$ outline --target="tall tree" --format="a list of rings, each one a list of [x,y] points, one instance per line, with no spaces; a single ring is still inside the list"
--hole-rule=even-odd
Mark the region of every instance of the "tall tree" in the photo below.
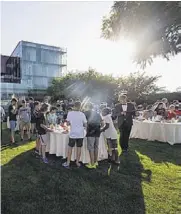
[[[134,60],[144,68],[147,64],[147,63],[151,64],[154,57],[161,56],[169,60],[169,56],[177,54],[181,51],[181,2],[177,1],[159,1],[161,2],[153,1],[149,2],[145,1],[116,1],[113,5],[109,15],[103,18],[102,27],[102,36],[106,39],[110,39],[117,40],[121,36],[136,42],[137,52]]]
[[[87,72],[81,73],[71,73],[61,78],[57,78],[53,80],[51,85],[48,89],[47,91],[50,96],[54,99],[59,99],[63,95],[68,98],[73,98],[77,97],[82,98],[88,97],[89,98],[93,101],[113,101],[116,88],[117,88],[117,83],[115,79],[110,75],[104,75],[95,71],[95,70],[90,68]]]
[[[147,98],[150,94],[154,94],[159,92],[164,91],[164,88],[158,87],[155,83],[159,80],[160,76],[149,76],[144,72],[134,72],[136,73],[131,73],[131,74],[125,77],[121,77],[117,79],[118,86],[117,91],[117,95],[120,93],[125,91],[130,99],[133,100],[142,100],[147,99]]]
[[[94,69],[90,69],[86,72],[82,73],[72,73],[65,76],[61,78],[57,78],[53,80],[51,86],[47,89],[48,94],[52,97],[53,100],[58,100],[63,98],[60,98],[64,96],[67,98],[90,98],[94,102],[98,101],[101,102],[105,101],[110,102],[114,102],[118,94],[119,94],[123,91],[127,92],[129,98],[133,100],[141,99],[145,99],[149,94],[153,94],[162,90],[158,87],[157,87],[156,83],[159,78],[158,76],[148,76],[144,73],[138,72],[130,74],[131,75],[115,78],[110,75],[104,75],[95,71]]]

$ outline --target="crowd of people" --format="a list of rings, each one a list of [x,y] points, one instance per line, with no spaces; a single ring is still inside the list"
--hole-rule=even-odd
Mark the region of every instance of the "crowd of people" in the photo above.
[[[18,121],[21,139],[23,142],[24,140],[25,130],[30,142],[33,135],[37,135],[35,152],[41,156],[44,163],[48,162],[46,155],[46,146],[48,142],[48,132],[53,132],[55,127],[60,125],[66,129],[64,133],[68,133],[69,128],[69,140],[67,158],[67,162],[62,165],[69,169],[72,151],[72,148],[76,145],[77,154],[76,161],[77,167],[81,166],[79,162],[81,153],[81,148],[83,144],[83,139],[87,136],[87,146],[90,156],[90,163],[86,165],[89,168],[96,168],[98,164],[98,158],[99,138],[101,133],[104,132],[104,135],[107,140],[109,157],[110,160],[118,164],[119,163],[118,152],[117,131],[113,122],[113,116],[111,113],[111,109],[104,104],[100,105],[99,107],[89,102],[85,103],[81,103],[79,99],[75,101],[71,100],[67,102],[57,101],[56,105],[51,106],[46,99],[43,103],[33,100],[33,98],[29,98],[29,100],[22,100],[20,102],[15,98],[13,98],[8,110],[9,122],[11,133],[11,143],[15,145],[15,132]],[[122,135],[124,144],[122,146],[123,151],[127,151],[128,145],[124,143],[129,139],[129,134],[130,130],[127,131]],[[119,111],[117,108],[117,115],[119,118]],[[135,106],[132,103],[131,106]],[[124,109],[124,115],[126,110]],[[124,121],[120,121],[121,124]],[[128,108],[129,110],[129,103]]]
[[[180,102],[177,100],[175,100],[171,103],[170,104],[166,98],[161,99],[163,100],[158,100],[157,102],[152,105],[147,105],[144,107],[143,105],[139,105],[137,108],[138,110],[137,114],[137,118],[141,120],[151,120],[156,122],[163,121],[167,121],[180,120],[181,112],[180,106]]]
[[[53,106],[48,103],[48,99],[46,99],[41,103],[31,98],[27,100],[24,99],[19,101],[15,98],[12,99],[8,111],[9,121],[11,133],[11,143],[15,145],[15,131],[18,123],[18,127],[20,131],[21,141],[24,141],[26,132],[29,141],[31,141],[33,135],[36,136],[36,144],[35,153],[41,157],[44,163],[48,163],[48,160],[46,156],[46,147],[49,142],[48,132],[53,132],[57,126],[62,126],[65,134],[69,133],[69,140],[68,147],[67,160],[62,166],[69,169],[72,153],[72,149],[76,146],[76,163],[77,167],[80,167],[80,162],[81,150],[85,136],[87,139],[87,147],[90,157],[90,163],[86,165],[87,168],[94,169],[98,166],[98,156],[99,140],[101,133],[103,133],[107,143],[109,161],[119,164],[118,150],[117,129],[119,130],[120,134],[119,142],[123,153],[127,153],[129,146],[129,139],[134,118],[140,119],[140,112],[142,112],[141,119],[154,119],[157,115],[162,118],[172,120],[170,119],[179,117],[180,110],[176,109],[179,102],[175,100],[170,106],[165,98],[151,106],[147,106],[143,107],[143,105],[136,106],[136,104],[132,102],[128,102],[127,96],[125,94],[119,96],[119,103],[108,108],[107,104],[95,105],[90,102],[82,102],[79,100],[59,101]]]

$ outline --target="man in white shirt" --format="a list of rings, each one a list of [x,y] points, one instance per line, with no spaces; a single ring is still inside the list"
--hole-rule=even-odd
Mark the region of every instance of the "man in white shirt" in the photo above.
[[[67,116],[67,122],[69,126],[70,124],[69,142],[68,146],[69,145],[67,158],[67,162],[62,165],[66,168],[69,168],[71,159],[72,151],[72,150],[75,146],[75,143],[77,148],[76,155],[76,163],[77,167],[80,167],[80,163],[79,162],[81,154],[81,148],[83,144],[83,140],[85,136],[85,129],[87,125],[87,121],[85,115],[80,111],[81,107],[81,102],[75,102],[73,111],[70,111]]]

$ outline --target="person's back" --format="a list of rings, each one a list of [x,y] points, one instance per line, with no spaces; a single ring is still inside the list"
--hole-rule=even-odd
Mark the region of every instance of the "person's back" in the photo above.
[[[95,169],[98,165],[98,153],[99,143],[99,139],[101,132],[101,125],[102,119],[99,113],[95,111],[92,103],[88,103],[87,105],[87,109],[89,109],[84,113],[86,117],[87,121],[87,148],[89,152],[90,156],[90,163],[85,166],[90,169]]]
[[[67,117],[67,121],[71,122],[70,123],[70,137],[73,138],[84,138],[84,130],[85,116],[82,112],[78,111],[72,111],[68,113]]]
[[[100,114],[93,110],[89,110],[85,112],[85,114],[87,121],[87,137],[99,137],[100,135],[100,131],[102,118],[101,118]]]
[[[117,132],[113,122],[112,118],[110,114],[106,114],[108,115],[103,116],[103,120],[104,122],[109,124],[109,127],[106,131],[105,129],[105,134],[106,138],[115,139],[117,139]]]
[[[76,163],[77,167],[80,167],[80,163],[79,163],[81,152],[81,148],[83,144],[83,140],[85,136],[84,129],[86,127],[86,123],[87,123],[85,115],[81,112],[80,113],[81,103],[79,102],[75,102],[74,109],[73,111],[68,112],[67,118],[67,122],[70,127],[68,150],[67,162],[62,165],[66,168],[69,168],[72,152],[72,148],[76,145],[77,149],[76,159]]]

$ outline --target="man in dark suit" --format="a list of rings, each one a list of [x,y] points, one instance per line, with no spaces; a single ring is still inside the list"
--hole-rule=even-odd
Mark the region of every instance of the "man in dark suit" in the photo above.
[[[121,95],[119,98],[119,103],[116,105],[114,110],[113,111],[113,117],[116,117],[118,121],[118,127],[120,134],[120,145],[122,149],[123,152],[127,152],[128,148],[128,143],[131,131],[131,130],[133,123],[133,118],[135,115],[135,111],[136,111],[135,107],[133,103],[127,102],[127,96],[125,95]]]

